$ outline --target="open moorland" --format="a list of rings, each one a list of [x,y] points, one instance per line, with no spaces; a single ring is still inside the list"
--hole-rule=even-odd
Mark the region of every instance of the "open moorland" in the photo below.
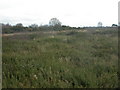
[[[71,30],[47,31],[39,31],[22,33],[3,34],[2,41],[3,45],[2,62],[2,70],[3,70],[2,74],[3,80],[2,84],[3,88],[117,88],[118,86],[118,75],[117,77],[118,71],[118,32],[117,28],[113,28],[103,29],[97,28],[93,29],[85,28],[87,29],[78,30],[80,29],[75,30]]]

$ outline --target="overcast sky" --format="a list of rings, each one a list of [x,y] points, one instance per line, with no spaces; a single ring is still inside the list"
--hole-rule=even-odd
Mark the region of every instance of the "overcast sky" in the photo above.
[[[120,1],[120,0],[0,0],[0,22],[3,23],[8,23],[14,25],[18,23],[22,23],[24,26],[32,24],[35,24],[33,23],[40,25],[48,24],[50,19],[55,17],[59,19],[62,23],[63,25],[76,26],[76,27],[83,26],[97,26],[97,24],[100,20],[102,22],[104,26],[111,26],[114,22],[114,24],[118,24],[118,1]]]
[[[119,3],[118,8],[119,6],[118,13],[118,17],[119,27],[120,25],[120,0]]]

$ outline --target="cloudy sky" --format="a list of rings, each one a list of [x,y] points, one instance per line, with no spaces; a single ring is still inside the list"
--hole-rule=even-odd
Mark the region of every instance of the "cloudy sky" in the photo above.
[[[118,17],[119,27],[120,25],[120,0],[119,3],[118,8],[119,6],[118,13]]]
[[[120,0],[0,0],[0,22],[3,23],[8,23],[14,25],[18,23],[22,23],[25,27],[26,26],[33,24],[36,24],[41,25],[48,24],[50,19],[55,17],[59,19],[62,23],[63,25],[76,26],[76,27],[83,26],[97,26],[97,24],[100,20],[102,22],[104,26],[111,26],[113,23],[118,24],[118,1],[120,1]]]

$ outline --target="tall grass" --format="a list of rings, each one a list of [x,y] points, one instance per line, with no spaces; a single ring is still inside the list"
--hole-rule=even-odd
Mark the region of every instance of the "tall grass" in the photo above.
[[[40,34],[33,34],[19,35],[7,37],[3,37],[3,57],[2,55],[3,61],[2,60],[3,65],[3,88],[106,88],[111,87],[109,88],[114,88],[118,87],[118,78],[117,76],[118,68],[117,64],[118,60],[118,48],[117,30],[111,30],[105,31],[103,30],[99,32],[98,31],[78,32],[75,31],[58,33],[52,37],[53,34],[48,34],[44,33]]]

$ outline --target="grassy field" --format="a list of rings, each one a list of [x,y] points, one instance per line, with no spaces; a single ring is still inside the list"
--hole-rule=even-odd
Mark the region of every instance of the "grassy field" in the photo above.
[[[31,34],[22,34],[10,36],[4,36],[3,39],[3,54],[2,58],[3,72],[3,82],[2,84],[3,88],[109,88],[116,88],[118,85],[118,75],[117,77],[118,69],[118,41],[117,30],[106,30],[108,29],[104,30],[97,29],[95,30],[78,30],[59,32],[53,34],[53,33],[46,32],[48,33],[42,32],[44,31]]]

